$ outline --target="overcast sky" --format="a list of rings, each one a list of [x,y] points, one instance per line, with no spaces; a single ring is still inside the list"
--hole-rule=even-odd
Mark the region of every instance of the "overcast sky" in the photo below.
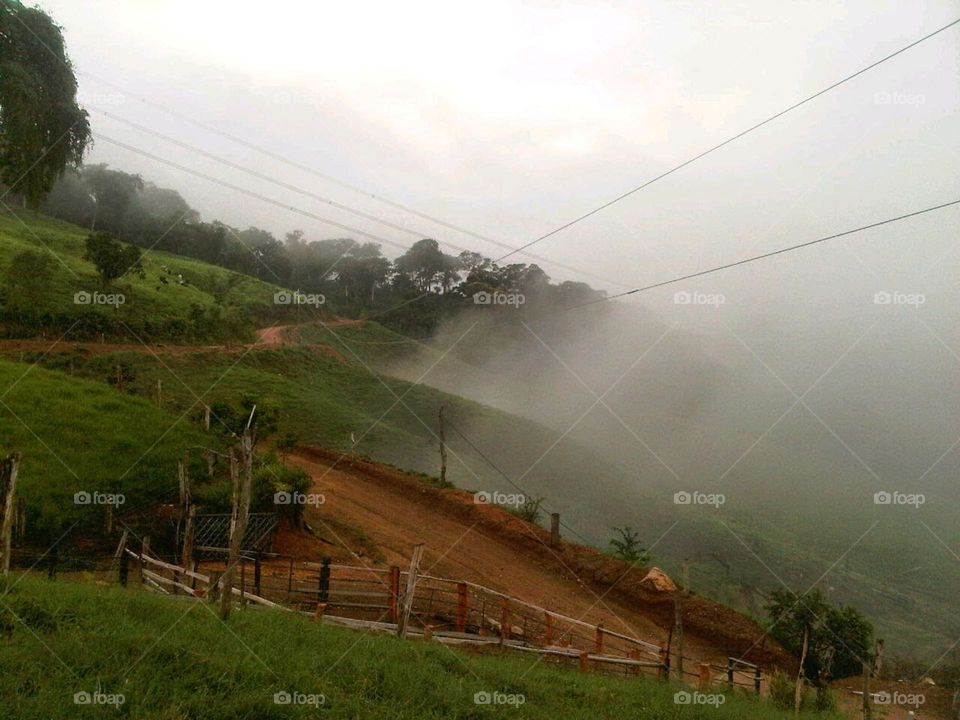
[[[164,111],[161,106],[264,147],[342,181],[517,247],[956,17],[957,1],[928,2],[556,3],[552,2],[404,3],[113,1],[40,0],[63,27],[95,131],[216,177],[407,246],[421,234],[497,256],[507,252],[268,158]],[[954,28],[600,214],[537,245],[536,254],[584,268],[610,282],[586,278],[541,262],[556,279],[585,279],[607,289],[643,284],[960,196],[959,28]],[[224,188],[99,140],[88,157],[179,189],[206,218],[262,226],[279,234],[300,227],[312,240],[350,233]],[[408,227],[411,235],[337,210],[122,125],[96,111],[122,116],[296,186]],[[947,232],[912,249],[933,261],[957,232],[957,210],[938,219]]]

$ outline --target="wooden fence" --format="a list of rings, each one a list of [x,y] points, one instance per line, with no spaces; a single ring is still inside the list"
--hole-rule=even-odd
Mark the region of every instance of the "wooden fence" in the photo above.
[[[521,652],[536,653],[552,661],[571,663],[582,669],[627,674],[652,674],[663,680],[671,677],[671,656],[669,648],[605,627],[561,614],[472,582],[429,575],[416,576],[408,634],[451,644],[494,645]],[[378,568],[336,564],[328,560],[318,563],[265,554],[241,559],[232,592],[238,602],[286,609],[337,624],[396,633],[409,572],[398,567]],[[130,577],[158,591],[217,600],[224,563],[208,563],[208,567],[189,569],[125,548],[118,561],[121,583]],[[700,672],[684,671],[681,678],[690,684],[709,685],[722,672],[729,688],[741,687],[760,693],[762,675],[758,666],[730,657],[726,666],[699,664]],[[694,658],[685,658],[690,669],[698,667]]]

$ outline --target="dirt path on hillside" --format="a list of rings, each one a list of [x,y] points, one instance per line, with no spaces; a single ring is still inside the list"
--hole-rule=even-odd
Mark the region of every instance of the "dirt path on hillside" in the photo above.
[[[39,338],[27,339],[0,339],[0,354],[35,353],[58,353],[76,351],[89,355],[100,355],[121,352],[153,354],[182,355],[213,352],[230,353],[261,349],[273,349],[283,347],[304,347],[336,358],[342,362],[346,361],[342,354],[329,345],[318,343],[302,343],[300,336],[301,324],[271,326],[256,330],[256,341],[252,343],[229,345],[184,345],[160,343],[126,343],[48,339]],[[357,320],[335,319],[318,324],[328,327],[339,327],[359,324]],[[319,323],[306,323],[313,326]]]
[[[472,497],[460,490],[439,490],[394,469],[365,461],[343,461],[331,469],[338,455],[317,449],[302,449],[288,458],[308,472],[314,480],[312,491],[324,494],[325,504],[306,512],[306,519],[327,542],[317,542],[312,553],[333,556],[337,561],[371,565],[408,564],[413,543],[426,543],[423,572],[452,579],[472,581],[551,610],[661,645],[666,643],[669,622],[660,609],[624,598],[567,561],[575,555],[571,548],[605,559],[598,551],[564,543],[562,552],[552,551],[532,527],[499,508],[473,504]],[[698,661],[725,665],[730,648],[689,631],[685,637],[684,655]],[[302,539],[279,538],[279,552],[308,552]],[[750,624],[754,639],[762,634],[758,626]],[[369,466],[378,468],[376,473],[364,471]],[[637,569],[638,581],[646,571]]]

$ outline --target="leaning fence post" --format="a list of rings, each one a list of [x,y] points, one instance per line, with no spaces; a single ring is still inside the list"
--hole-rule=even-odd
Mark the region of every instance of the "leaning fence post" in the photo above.
[[[660,662],[660,680],[664,681],[669,680],[670,672],[670,651],[668,646],[661,647],[659,652]]]
[[[420,542],[414,546],[405,590],[403,598],[403,604],[402,611],[399,621],[397,631],[398,636],[402,638],[406,637],[407,628],[413,604],[418,572],[421,559],[423,554],[424,544]]]
[[[0,465],[0,490],[4,493],[2,527],[2,573],[5,575],[9,573],[12,542],[13,521],[16,509],[16,487],[18,471],[22,455],[17,451],[7,456]]]

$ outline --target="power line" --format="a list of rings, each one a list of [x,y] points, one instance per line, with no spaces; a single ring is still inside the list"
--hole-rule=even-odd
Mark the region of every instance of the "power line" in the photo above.
[[[477,454],[495,470],[512,486],[518,490],[526,497],[532,497],[529,493],[515,482],[501,469],[451,422],[445,416],[444,420],[445,424],[450,426]],[[559,524],[575,535],[589,547],[592,543],[575,530],[561,520]]]
[[[257,178],[352,214],[419,238],[429,237],[430,233],[404,226],[323,196],[293,184],[280,180],[262,172],[252,169],[216,154],[182,141],[136,122],[124,118],[104,110],[94,110],[106,117],[219,163]],[[537,256],[539,260],[565,270],[624,288],[628,286],[579,268]],[[463,252],[470,252],[469,249],[444,240],[440,242]],[[501,243],[497,243],[503,247],[509,247]]]
[[[665,286],[739,266],[847,236],[867,230],[960,204],[960,199],[944,203],[879,221],[856,228],[761,254],[676,278],[648,285],[593,301],[565,308],[569,310],[614,299]]]
[[[959,18],[903,47],[875,62],[868,65],[821,90],[759,122],[634,188],[629,190],[597,207],[496,259],[498,262],[514,254],[522,251],[596,214],[723,147],[821,96],[946,30],[960,22]]]

